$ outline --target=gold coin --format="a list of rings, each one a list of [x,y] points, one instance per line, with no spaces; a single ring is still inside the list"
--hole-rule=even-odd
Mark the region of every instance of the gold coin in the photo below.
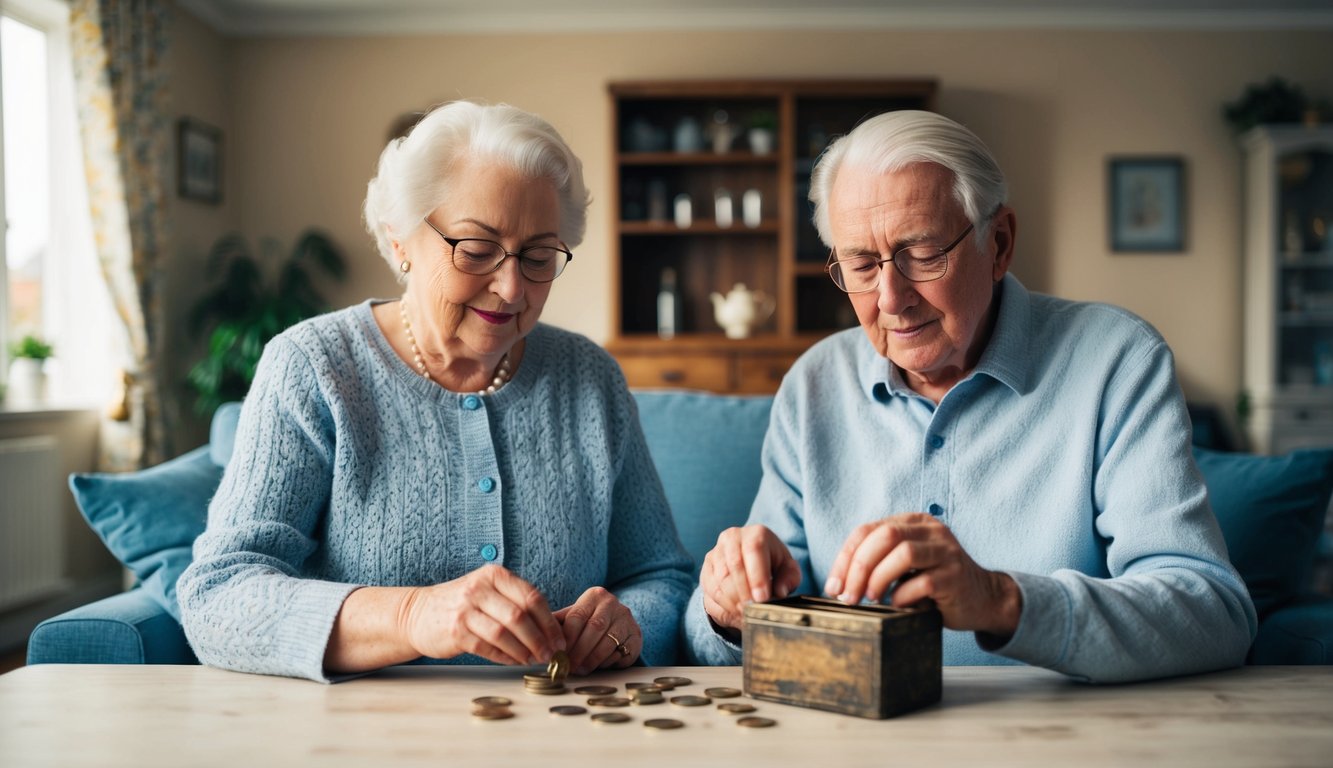
[[[717,705],[717,709],[722,712],[729,714],[741,714],[753,712],[757,709],[753,705],[737,702],[722,703]]]
[[[554,687],[540,688],[527,688],[526,690],[530,693],[541,695],[560,695],[567,692],[567,688],[562,684]]]
[[[683,727],[684,723],[678,720],[667,718],[658,718],[644,721],[644,726],[649,728],[665,730],[670,729],[677,729]]]
[[[636,705],[649,705],[662,703],[664,700],[662,693],[656,691],[646,692],[642,689],[634,691],[632,698],[632,702]]]
[[[623,707],[627,706],[631,703],[629,698],[614,696],[603,696],[601,697],[595,697],[587,699],[587,704],[591,706],[608,707]]]
[[[671,688],[682,687],[687,686],[692,684],[692,680],[686,677],[674,676],[664,676],[655,678],[654,683]]]
[[[705,696],[689,695],[681,695],[670,698],[670,703],[680,706],[691,707],[703,706],[711,703],[711,699]]]
[[[715,687],[705,689],[705,694],[712,698],[732,698],[741,696],[742,692],[738,689],[727,687]]]
[[[547,675],[551,681],[561,681],[568,676],[570,661],[566,652],[558,650],[552,655],[547,667]]]
[[[604,712],[591,715],[591,721],[598,723],[623,723],[632,720],[628,715],[617,712]]]
[[[540,674],[525,674],[523,677],[525,683],[546,684],[553,684],[553,682],[548,675]]]
[[[736,722],[739,726],[751,728],[761,728],[770,727],[776,725],[776,721],[768,718],[753,716],[739,718]]]
[[[472,714],[475,718],[483,720],[498,720],[513,718],[513,712],[507,708],[493,707],[481,707],[473,710]]]
[[[472,704],[477,706],[492,707],[507,707],[513,704],[511,699],[501,696],[482,696],[472,700]]]
[[[574,691],[577,694],[593,696],[608,696],[616,693],[617,688],[613,686],[603,685],[586,685],[575,688]]]
[[[552,714],[565,716],[580,715],[584,714],[588,711],[584,707],[573,705],[559,705],[551,707],[547,710]]]
[[[655,683],[645,682],[629,682],[624,685],[627,691],[631,691],[637,689],[648,687],[656,687]]]

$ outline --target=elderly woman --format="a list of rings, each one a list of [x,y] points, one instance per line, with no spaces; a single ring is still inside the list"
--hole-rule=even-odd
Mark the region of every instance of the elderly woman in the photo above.
[[[437,108],[384,150],[365,202],[365,225],[406,288],[398,300],[371,301],[301,323],[268,344],[241,416],[234,457],[210,508],[208,526],[179,585],[184,628],[201,661],[217,667],[319,680],[420,659],[534,665],[565,649],[576,675],[607,667],[672,663],[680,613],[691,589],[690,560],[679,543],[623,377],[613,360],[587,338],[537,323],[550,291],[584,233],[588,197],[578,160],[550,124],[517,108],[456,102]]]

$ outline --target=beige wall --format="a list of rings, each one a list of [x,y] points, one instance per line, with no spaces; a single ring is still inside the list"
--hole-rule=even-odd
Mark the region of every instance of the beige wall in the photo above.
[[[605,83],[617,79],[770,77],[934,77],[940,82],[939,110],[967,124],[987,140],[1008,172],[1019,219],[1019,250],[1014,270],[1032,288],[1069,297],[1114,302],[1141,314],[1161,330],[1174,349],[1188,396],[1232,407],[1240,378],[1240,160],[1220,110],[1249,84],[1279,73],[1318,95],[1333,95],[1333,33],[1320,32],[1037,31],[878,31],[867,32],[699,32],[341,38],[240,39],[228,41],[196,76],[210,94],[220,76],[229,85],[225,100],[231,111],[216,118],[228,128],[228,205],[249,237],[278,236],[288,243],[304,228],[315,224],[330,231],[354,259],[350,280],[330,291],[339,306],[395,293],[395,284],[360,225],[360,203],[390,122],[402,112],[456,97],[509,102],[540,113],[554,123],[580,155],[595,199],[586,240],[549,301],[544,319],[604,341],[611,332],[608,266],[611,133]],[[1106,244],[1105,162],[1108,154],[1163,153],[1184,155],[1188,170],[1189,250],[1176,256],[1112,256]],[[173,84],[182,100],[192,81],[178,76]],[[175,274],[193,280],[194,269],[183,264]]]

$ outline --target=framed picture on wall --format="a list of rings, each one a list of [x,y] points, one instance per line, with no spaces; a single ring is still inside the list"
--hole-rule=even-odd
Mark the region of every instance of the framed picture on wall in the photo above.
[[[216,204],[221,203],[221,149],[222,135],[220,129],[189,118],[181,118],[178,122],[177,140],[178,184],[178,197],[205,203]]]
[[[1184,160],[1181,156],[1159,156],[1155,157],[1112,157],[1108,163],[1109,225],[1110,245],[1112,252],[1150,252],[1167,253],[1184,251],[1186,234]]]

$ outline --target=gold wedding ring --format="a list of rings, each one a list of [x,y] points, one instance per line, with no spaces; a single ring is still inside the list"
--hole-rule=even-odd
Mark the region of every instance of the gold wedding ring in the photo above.
[[[609,638],[619,647],[622,645],[621,641],[614,636],[609,630],[605,635]]]

